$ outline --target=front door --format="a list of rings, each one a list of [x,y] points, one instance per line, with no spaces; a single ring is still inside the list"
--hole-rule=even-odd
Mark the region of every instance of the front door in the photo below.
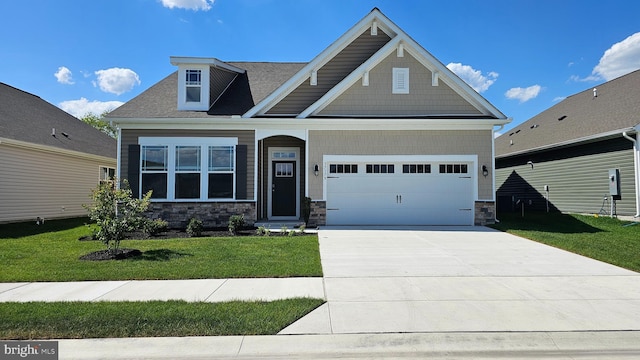
[[[296,165],[296,161],[272,161],[272,199],[271,203],[272,207],[271,215],[277,217],[296,217],[296,176],[295,171]]]

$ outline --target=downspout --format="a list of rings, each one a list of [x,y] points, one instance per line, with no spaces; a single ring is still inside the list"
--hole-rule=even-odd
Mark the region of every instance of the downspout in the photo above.
[[[622,136],[633,143],[634,168],[635,189],[636,197],[636,214],[633,216],[636,218],[640,217],[640,178],[639,174],[640,170],[640,149],[637,140],[629,136],[626,131],[622,133]],[[636,131],[636,137],[638,136]]]

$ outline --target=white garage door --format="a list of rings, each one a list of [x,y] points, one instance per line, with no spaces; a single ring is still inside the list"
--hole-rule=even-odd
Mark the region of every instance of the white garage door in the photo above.
[[[474,201],[472,167],[471,163],[440,162],[436,163],[378,162],[328,162],[327,167],[327,225],[473,225],[473,211]]]

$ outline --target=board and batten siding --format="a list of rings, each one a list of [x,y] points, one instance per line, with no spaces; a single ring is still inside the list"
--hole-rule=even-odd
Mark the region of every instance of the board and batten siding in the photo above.
[[[368,28],[356,39],[317,71],[317,85],[310,85],[310,79],[309,77],[301,84],[281,101],[269,110],[267,114],[298,114],[312,104],[341,81],[353,71],[387,43],[391,38],[378,28],[378,35],[371,35]]]
[[[482,113],[448,86],[444,81],[440,80],[437,86],[432,86],[432,72],[406,51],[403,57],[397,57],[395,51],[369,72],[369,86],[363,86],[361,81],[357,81],[347,90],[318,113],[323,116],[336,115],[368,115],[407,116],[440,115],[453,114],[478,115]],[[409,94],[392,94],[392,88],[393,68],[409,68]]]
[[[254,153],[255,145],[254,140],[255,138],[254,131],[240,130],[169,130],[162,129],[152,130],[129,129],[123,129],[121,132],[121,167],[119,170],[121,179],[127,179],[128,159],[128,149],[130,144],[138,144],[138,137],[234,137],[238,138],[238,145],[247,145],[247,200],[254,200],[254,180],[255,158]]]
[[[514,209],[512,205],[512,197],[525,199],[525,209],[544,211],[546,206],[544,185],[549,186],[549,206],[563,212],[594,214],[600,213],[605,195],[611,201],[609,194],[609,170],[618,168],[620,173],[622,199],[616,202],[617,215],[635,215],[635,187],[633,153],[631,149],[623,150],[614,148],[624,146],[631,148],[631,143],[623,139],[616,144],[592,144],[588,154],[572,156],[562,156],[562,152],[576,152],[567,149],[531,156],[522,156],[509,159],[508,166],[500,165],[508,160],[497,160],[496,180],[498,211],[521,211],[520,205]],[[609,202],[606,202],[603,210],[608,214],[610,210]],[[526,164],[531,159],[533,166]],[[606,148],[606,152],[596,152]],[[528,204],[528,199],[532,201],[531,205]]]
[[[467,131],[455,130],[385,131],[371,130],[369,131],[309,131],[309,164],[323,164],[323,155],[478,155],[478,169],[472,169],[478,179],[478,198],[483,200],[493,199],[492,176],[483,177],[480,170],[482,165],[486,165],[492,173],[492,132],[488,130],[471,130]],[[322,199],[323,195],[323,176],[310,176],[309,181],[310,197],[315,200]]]
[[[100,160],[96,157],[75,156],[37,148],[17,147],[0,144],[0,203],[0,223],[4,222],[35,221],[36,217],[49,219],[87,216],[87,210],[82,206],[91,203],[91,191],[99,184],[100,166],[116,169],[116,158]]]

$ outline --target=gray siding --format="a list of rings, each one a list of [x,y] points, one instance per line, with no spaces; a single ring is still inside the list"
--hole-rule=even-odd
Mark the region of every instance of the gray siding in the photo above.
[[[592,214],[599,213],[606,195],[610,200],[608,182],[608,170],[616,168],[620,170],[622,199],[616,203],[617,215],[635,215],[635,187],[633,153],[630,148],[632,143],[618,140],[592,144],[572,149],[563,149],[543,154],[524,156],[514,158],[497,160],[496,180],[498,213],[512,210],[512,197],[525,199],[525,210],[542,210],[546,209],[544,185],[549,185],[549,199],[551,207],[563,212],[586,213]],[[533,168],[527,163],[530,159],[533,163]],[[609,206],[605,206],[605,211],[609,212]],[[530,199],[532,204],[528,205]]]
[[[254,178],[255,158],[254,159],[255,140],[254,131],[228,130],[122,130],[121,141],[121,162],[120,177],[126,180],[128,165],[128,146],[131,144],[138,144],[138,137],[238,137],[238,144],[247,145],[247,200],[254,200]]]
[[[87,216],[87,211],[82,205],[91,203],[90,193],[98,185],[100,166],[116,168],[116,159],[102,160],[53,152],[35,148],[17,147],[0,144],[0,208],[0,223],[30,220],[35,221],[36,217],[42,217],[46,219]]]
[[[317,72],[317,86],[311,86],[308,78],[297,88],[267,112],[269,114],[298,114],[316,101],[348,75],[387,43],[391,38],[378,28],[378,36],[371,36],[368,28],[362,34],[320,69]]]
[[[384,116],[399,115],[409,116],[462,114],[467,115],[481,115],[480,111],[473,106],[440,79],[438,86],[432,86],[432,73],[412,56],[407,52],[400,59],[394,52],[369,72],[369,86],[363,86],[362,81],[358,81],[319,113],[321,115],[380,115]],[[392,71],[393,67],[402,68],[409,68],[409,94],[392,94]]]

